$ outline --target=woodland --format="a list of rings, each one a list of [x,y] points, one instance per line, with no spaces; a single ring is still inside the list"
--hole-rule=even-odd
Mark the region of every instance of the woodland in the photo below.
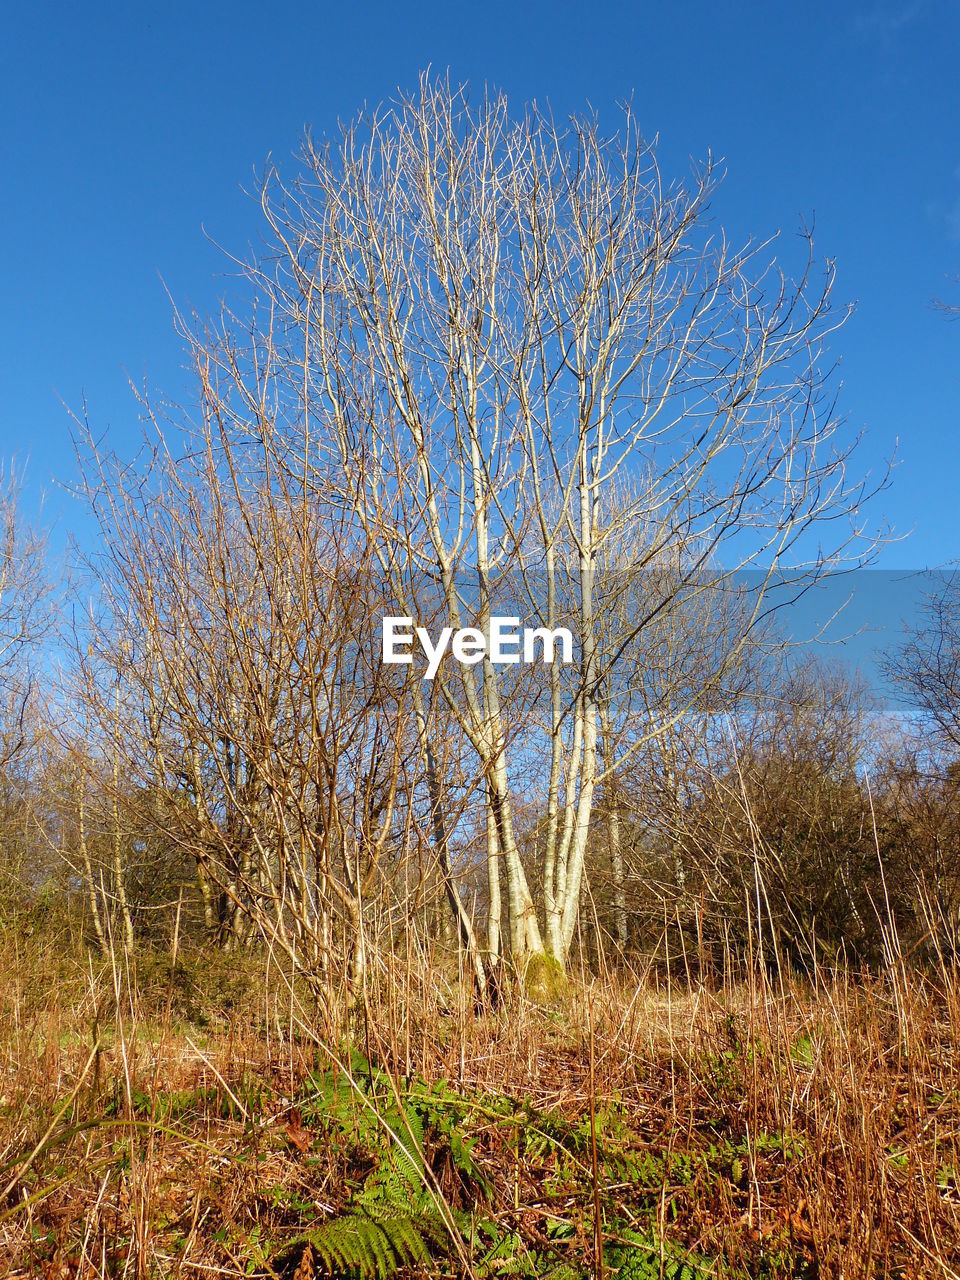
[[[0,502],[0,1274],[16,1276],[499,1277],[955,1277],[960,1268],[960,576],[940,570],[871,678],[790,625],[799,603],[833,577],[864,581],[891,536],[879,514],[891,474],[871,474],[839,402],[835,363],[848,313],[810,236],[733,245],[710,213],[720,176],[707,161],[682,184],[665,175],[629,110],[610,135],[589,114],[566,122],[425,76],[416,93],[303,144],[296,174],[267,171],[258,192],[261,248],[230,260],[232,294],[214,318],[175,313],[194,392],[186,405],[140,391],[141,450],[122,456],[83,411],[74,416],[75,497],[95,534],[59,565],[42,526],[24,518],[21,472],[7,466]],[[576,641],[571,662],[456,661],[384,663],[383,620],[401,616],[426,629],[567,628]]]

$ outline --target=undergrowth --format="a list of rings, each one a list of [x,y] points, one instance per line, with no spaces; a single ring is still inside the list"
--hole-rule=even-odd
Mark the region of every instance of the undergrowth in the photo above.
[[[956,1053],[957,997],[948,974],[826,978],[776,987],[760,976],[713,991],[695,985],[661,994],[647,982],[574,981],[554,1003],[535,1002],[519,987],[498,1013],[480,1013],[454,990],[372,983],[363,1015],[334,1028],[317,1023],[290,987],[234,988],[247,994],[195,1021],[159,996],[154,967],[144,992],[117,966],[68,970],[23,957],[6,966],[0,997],[0,1275],[53,1277],[239,1275],[266,1278],[464,1276],[705,1280],[896,1276],[904,1280],[960,1274],[960,1072]]]

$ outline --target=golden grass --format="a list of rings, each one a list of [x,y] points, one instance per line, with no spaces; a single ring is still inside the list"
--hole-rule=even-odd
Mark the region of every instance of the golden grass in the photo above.
[[[954,970],[913,974],[897,960],[882,975],[819,972],[813,980],[770,981],[759,970],[715,988],[673,976],[668,990],[649,974],[573,978],[564,997],[542,1007],[515,989],[498,1012],[477,1014],[472,995],[441,975],[387,968],[372,976],[365,1017],[351,1019],[358,1047],[397,1081],[441,1081],[464,1098],[508,1097],[531,1110],[582,1120],[590,1107],[590,1037],[594,1050],[592,1094],[597,1116],[618,1115],[636,1159],[646,1151],[660,1160],[658,1185],[623,1191],[624,1213],[640,1202],[662,1240],[712,1262],[715,1275],[960,1277],[960,1066],[956,1049],[960,991]],[[296,1100],[307,1072],[344,1059],[344,1030],[325,1027],[283,979],[249,963],[257,980],[219,1009],[212,979],[206,1028],[183,1018],[177,978],[149,989],[123,963],[97,964],[8,943],[0,960],[0,1275],[61,1277],[291,1274],[283,1245],[342,1206],[362,1158],[302,1119]],[[576,1222],[590,1218],[593,1193],[587,1171],[562,1202],[544,1193],[544,1167],[521,1160],[519,1145],[478,1108],[472,1136],[494,1192],[484,1211],[535,1243],[562,1209]],[[437,1189],[469,1208],[448,1172],[438,1168]],[[608,1211],[620,1192],[610,1183],[601,1188]],[[467,1245],[459,1275],[474,1268]]]

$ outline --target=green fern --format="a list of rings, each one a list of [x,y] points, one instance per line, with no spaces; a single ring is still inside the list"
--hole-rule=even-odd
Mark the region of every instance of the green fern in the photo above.
[[[352,1140],[365,1152],[378,1157],[385,1150],[391,1163],[413,1193],[419,1194],[427,1183],[423,1155],[424,1138],[423,1119],[417,1106],[407,1101],[400,1109],[387,1074],[373,1067],[355,1050],[351,1057],[351,1079],[342,1071],[330,1070],[310,1076],[299,1100],[299,1110],[305,1123],[321,1125]]]
[[[628,1226],[620,1227],[618,1242],[604,1248],[605,1263],[619,1280],[704,1280],[715,1274],[715,1265],[706,1258],[684,1252],[676,1246],[660,1240],[654,1231],[647,1237]]]
[[[361,1277],[365,1280],[390,1280],[406,1267],[427,1266],[431,1260],[431,1249],[442,1245],[444,1232],[439,1220],[419,1207],[405,1209],[372,1198],[312,1229],[302,1240],[313,1249],[316,1258],[332,1275]]]
[[[327,1273],[371,1280],[389,1280],[404,1268],[426,1267],[435,1253],[446,1254],[450,1246],[449,1232],[428,1190],[429,1178],[424,1161],[425,1111],[422,1098],[403,1097],[399,1104],[386,1073],[371,1066],[356,1052],[350,1060],[350,1078],[340,1070],[313,1074],[298,1100],[301,1113],[308,1123],[320,1124],[348,1138],[377,1161],[377,1166],[346,1209],[300,1237],[296,1243],[310,1245],[316,1263]]]
[[[470,1138],[463,1135],[468,1113],[462,1096],[453,1091],[445,1082],[439,1082],[429,1088],[418,1082],[411,1089],[407,1106],[408,1120],[411,1111],[415,1113],[421,1125],[418,1136],[420,1147],[423,1151],[425,1131],[429,1131],[435,1146],[442,1145],[449,1154],[450,1160],[466,1187],[489,1200],[494,1190],[491,1181],[474,1157],[474,1148],[478,1140],[477,1136]]]
[[[434,1252],[445,1252],[449,1242],[446,1228],[430,1198],[425,1194],[416,1159],[404,1146],[394,1141],[391,1151],[392,1160],[372,1173],[348,1209],[309,1231],[297,1242],[309,1244],[317,1261],[332,1275],[357,1277],[363,1280],[390,1280],[404,1268],[429,1265]]]
[[[402,1114],[393,1107],[386,1114],[381,1113],[391,1132],[390,1155],[395,1167],[410,1189],[419,1195],[426,1184],[424,1157],[424,1131],[423,1120],[417,1108],[409,1103],[404,1103]]]

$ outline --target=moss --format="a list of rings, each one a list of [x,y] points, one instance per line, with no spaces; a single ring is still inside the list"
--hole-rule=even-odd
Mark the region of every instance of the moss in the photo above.
[[[529,999],[540,1005],[551,1005],[563,999],[568,991],[568,979],[561,963],[552,955],[533,953],[521,964],[521,981],[523,990]]]

